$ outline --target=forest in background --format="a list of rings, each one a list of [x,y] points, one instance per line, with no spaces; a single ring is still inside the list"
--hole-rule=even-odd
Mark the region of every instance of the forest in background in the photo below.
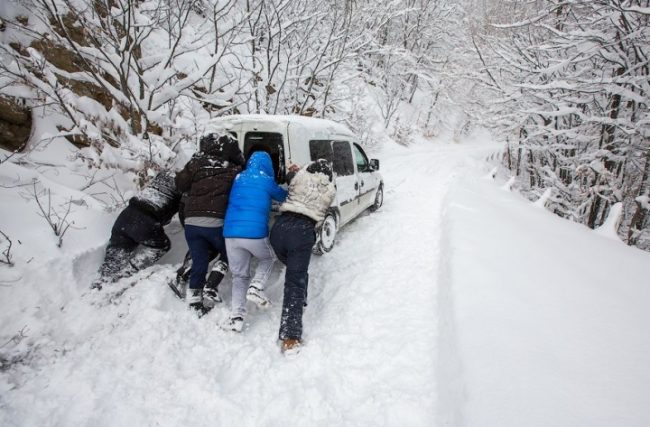
[[[75,160],[85,162],[89,169],[116,168],[146,179],[155,168],[170,166],[183,143],[196,143],[210,117],[239,113],[299,114],[342,121],[360,135],[362,144],[371,148],[390,138],[407,146],[414,134],[434,136],[451,131],[456,138],[476,128],[488,128],[504,145],[501,174],[514,177],[513,187],[533,201],[541,198],[547,208],[561,216],[596,229],[620,205],[619,236],[626,243],[650,251],[650,137],[648,57],[650,46],[650,1],[395,0],[386,2],[363,0],[7,0],[0,7],[0,146],[6,150],[0,162],[26,161],[20,156],[62,136],[78,147]]]

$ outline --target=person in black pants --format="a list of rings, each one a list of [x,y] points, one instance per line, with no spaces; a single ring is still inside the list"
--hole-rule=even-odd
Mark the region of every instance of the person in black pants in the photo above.
[[[170,249],[171,243],[163,228],[178,211],[181,195],[176,189],[174,173],[162,171],[136,196],[130,199],[127,207],[120,213],[113,226],[103,262],[99,269],[99,278],[92,283],[91,288],[101,289],[104,285],[132,275],[138,271],[152,265]]]
[[[286,266],[283,303],[279,336],[282,352],[294,352],[299,350],[302,340],[302,320],[303,310],[306,300],[309,276],[308,271],[312,248],[316,240],[315,228],[318,222],[322,221],[335,196],[335,190],[332,180],[332,170],[328,161],[320,159],[309,164],[304,168],[289,175],[289,189],[287,199],[279,208],[281,214],[275,222],[270,233],[270,242],[278,259]]]

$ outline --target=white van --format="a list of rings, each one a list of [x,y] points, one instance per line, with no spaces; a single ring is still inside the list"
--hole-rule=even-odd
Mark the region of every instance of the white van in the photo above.
[[[247,160],[254,151],[262,150],[267,151],[271,156],[278,183],[284,183],[286,171],[291,164],[302,166],[311,161],[322,158],[332,161],[334,174],[334,181],[337,192],[329,212],[317,233],[317,241],[313,252],[320,253],[329,252],[333,247],[337,230],[367,209],[374,211],[383,204],[383,180],[379,172],[379,161],[367,157],[354,134],[345,126],[329,120],[289,115],[284,116],[266,115],[234,115],[211,119],[209,128],[224,132],[229,132],[238,139],[239,144]]]

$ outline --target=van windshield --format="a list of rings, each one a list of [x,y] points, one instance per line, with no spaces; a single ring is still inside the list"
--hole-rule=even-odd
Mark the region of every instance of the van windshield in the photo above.
[[[285,176],[285,162],[282,135],[278,133],[266,132],[247,132],[245,135],[243,153],[247,162],[254,151],[266,151],[270,156],[272,161],[275,174],[275,180],[279,183],[283,183]]]

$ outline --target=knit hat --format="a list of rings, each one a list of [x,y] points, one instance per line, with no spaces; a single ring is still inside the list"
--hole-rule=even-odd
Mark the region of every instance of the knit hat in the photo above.
[[[215,133],[210,133],[202,137],[199,144],[200,151],[211,156],[234,163],[240,166],[244,166],[244,158],[237,141],[234,137],[229,134],[224,134],[220,136]]]

